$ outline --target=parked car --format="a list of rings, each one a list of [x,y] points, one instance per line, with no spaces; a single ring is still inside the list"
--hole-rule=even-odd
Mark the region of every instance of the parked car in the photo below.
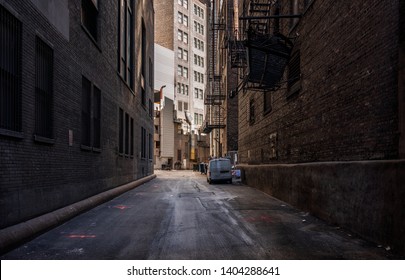
[[[207,169],[207,182],[211,184],[214,181],[218,182],[223,181],[230,183],[232,183],[232,174],[231,161],[227,158],[220,158],[216,159],[213,159],[209,161]]]

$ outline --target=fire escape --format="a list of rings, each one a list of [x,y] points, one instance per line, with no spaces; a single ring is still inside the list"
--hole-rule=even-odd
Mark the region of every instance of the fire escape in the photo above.
[[[219,18],[216,12],[218,8],[216,1],[212,0],[211,3],[211,20],[210,24],[211,28],[210,39],[211,40],[209,58],[210,64],[208,72],[208,87],[207,89],[204,103],[207,107],[206,123],[203,126],[203,133],[212,133],[213,140],[216,142],[216,149],[215,153],[218,157],[222,154],[221,145],[221,130],[225,128],[225,124],[223,120],[224,114],[222,107],[223,102],[226,98],[226,94],[221,91],[221,66],[218,62],[218,51],[219,32],[225,28],[225,24]]]
[[[240,23],[239,30],[236,30],[234,36],[230,36],[228,46],[228,52],[231,63],[231,67],[238,71],[240,79],[239,86],[229,94],[230,99],[235,96],[243,89],[247,89],[267,91],[273,91],[278,89],[287,81],[283,81],[284,71],[290,59],[292,50],[294,45],[294,38],[290,38],[282,34],[281,19],[292,19],[302,17],[298,14],[284,14],[279,0],[244,0],[242,10],[239,19]]]

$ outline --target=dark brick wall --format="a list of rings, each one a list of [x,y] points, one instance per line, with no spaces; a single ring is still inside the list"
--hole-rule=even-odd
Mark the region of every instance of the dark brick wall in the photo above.
[[[405,1],[400,1],[400,24],[399,28],[400,34],[400,42],[398,72],[398,94],[399,106],[400,126],[399,130],[400,134],[400,143],[399,147],[400,153],[400,158],[405,159]]]
[[[395,159],[399,157],[398,112],[398,37],[399,1],[347,1],[315,0],[311,4],[302,18],[289,35],[297,36],[296,45],[301,51],[301,89],[299,93],[289,98],[285,89],[271,93],[273,101],[271,113],[265,115],[262,108],[263,96],[252,92],[239,93],[239,148],[240,160],[244,163],[268,163],[275,162],[284,163],[330,161]],[[252,126],[248,121],[248,106],[251,99],[255,100],[256,107],[255,122]],[[288,22],[283,19],[282,26],[285,34],[289,32]],[[275,145],[276,156],[269,150]],[[272,133],[276,138],[269,139]]]
[[[81,0],[69,0],[69,26],[70,37],[68,42],[29,1],[5,1],[0,3],[16,13],[23,26],[22,101],[23,133],[25,138],[18,140],[0,135],[0,206],[1,216],[0,229],[15,224],[81,200],[93,195],[153,173],[152,161],[139,159],[141,125],[153,134],[153,119],[149,117],[148,108],[144,108],[140,102],[140,60],[136,59],[135,91],[130,90],[117,73],[118,5],[115,1],[99,1],[98,41],[96,45],[81,26]],[[55,143],[51,145],[33,141],[34,125],[35,93],[34,85],[35,77],[35,37],[37,33],[52,46],[54,53],[54,133]],[[81,149],[81,105],[82,75],[88,79],[101,90],[101,152],[94,152]],[[135,120],[134,158],[124,157],[118,154],[118,112],[119,106]],[[140,1],[136,1],[136,43],[141,41],[140,36],[139,21],[144,15],[148,28],[148,55],[153,59],[153,7],[149,0],[142,8]],[[69,130],[73,131],[73,146],[69,146]],[[152,98],[152,89],[148,86],[146,91],[147,99]],[[134,53],[140,53],[139,42]]]

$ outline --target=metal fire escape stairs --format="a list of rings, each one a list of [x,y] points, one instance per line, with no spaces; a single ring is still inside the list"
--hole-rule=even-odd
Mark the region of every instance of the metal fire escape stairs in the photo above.
[[[207,105],[207,115],[205,124],[203,126],[203,133],[210,133],[214,130],[216,130],[216,142],[220,144],[220,130],[225,128],[226,126],[223,120],[224,114],[221,110],[222,103],[226,100],[226,95],[221,92],[221,67],[217,64],[218,60],[218,49],[219,31],[224,30],[225,28],[225,24],[216,13],[217,10],[216,1],[215,0],[211,1],[212,8],[211,27],[211,41],[209,58],[210,60],[210,68],[208,71],[208,90],[203,104]],[[221,150],[216,153],[221,154]]]
[[[290,59],[292,49],[294,45],[293,38],[288,38],[281,33],[280,20],[288,18],[300,18],[301,14],[282,14],[281,0],[244,0],[242,14],[239,18],[240,24],[240,29],[236,31],[233,36],[229,36],[228,51],[231,67],[238,71],[240,78],[240,82],[236,89],[229,94],[230,99],[236,96],[241,89],[250,89],[266,91],[272,91],[276,90],[284,83],[283,78],[284,71]]]

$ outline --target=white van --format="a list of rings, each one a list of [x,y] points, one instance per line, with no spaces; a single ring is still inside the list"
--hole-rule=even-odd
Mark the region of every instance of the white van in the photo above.
[[[207,171],[207,182],[211,184],[214,181],[226,181],[230,183],[232,183],[232,177],[231,162],[229,159],[225,158],[221,158],[217,159],[213,159],[209,161]]]

